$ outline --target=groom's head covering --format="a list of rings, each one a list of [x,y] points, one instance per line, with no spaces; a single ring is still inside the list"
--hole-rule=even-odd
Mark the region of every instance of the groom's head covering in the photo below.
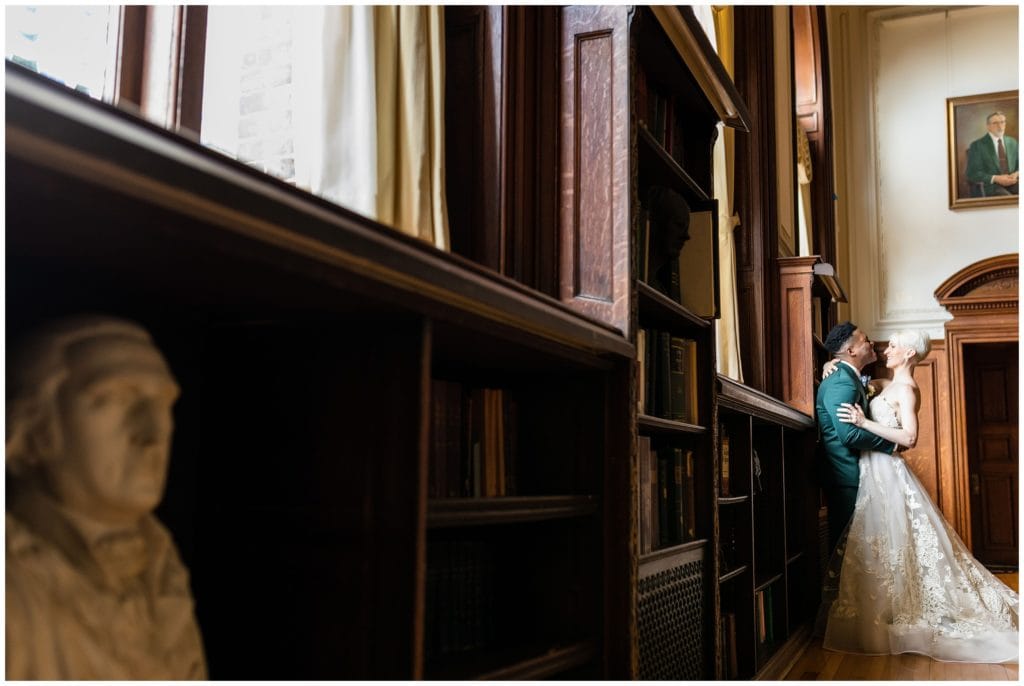
[[[853,335],[857,328],[856,325],[849,321],[844,321],[833,327],[828,334],[824,342],[825,348],[833,355],[837,355],[844,345]]]

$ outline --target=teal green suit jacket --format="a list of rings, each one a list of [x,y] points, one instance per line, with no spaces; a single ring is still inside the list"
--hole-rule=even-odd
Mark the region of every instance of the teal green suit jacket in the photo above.
[[[995,186],[990,181],[992,176],[1001,174],[995,147],[990,136],[986,135],[972,142],[968,149],[966,177],[968,181],[972,183],[981,184],[984,189],[984,196],[991,196]],[[1008,174],[1017,171],[1019,167],[1019,150],[1017,140],[1005,134],[1003,139],[1008,161]]]
[[[817,392],[816,403],[817,419],[825,454],[825,463],[822,467],[822,481],[824,485],[857,487],[859,482],[859,458],[862,450],[874,450],[892,454],[897,447],[894,443],[849,423],[840,422],[836,417],[836,412],[841,403],[859,404],[867,416],[867,398],[861,380],[852,367],[840,362],[836,371],[822,381]]]

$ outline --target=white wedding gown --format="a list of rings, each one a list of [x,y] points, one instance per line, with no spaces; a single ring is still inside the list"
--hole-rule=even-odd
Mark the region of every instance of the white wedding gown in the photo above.
[[[899,455],[865,451],[860,458],[860,480],[854,515],[832,558],[825,584],[823,610],[828,613],[823,646],[831,650],[867,654],[920,653],[941,661],[991,663],[1018,661],[1018,595],[975,560]],[[894,408],[879,395],[870,404],[871,417],[881,424],[894,427],[901,426]]]

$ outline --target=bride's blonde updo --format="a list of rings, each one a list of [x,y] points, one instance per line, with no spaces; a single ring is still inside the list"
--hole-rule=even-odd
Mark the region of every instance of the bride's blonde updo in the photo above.
[[[915,363],[921,361],[928,353],[930,349],[930,336],[926,331],[916,330],[905,330],[894,333],[890,338],[890,343],[895,346],[900,347],[910,347],[916,351]]]

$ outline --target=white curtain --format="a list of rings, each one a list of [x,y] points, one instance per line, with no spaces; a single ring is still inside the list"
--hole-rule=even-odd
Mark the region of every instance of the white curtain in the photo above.
[[[718,200],[719,230],[720,319],[716,320],[717,368],[719,373],[739,381],[743,380],[740,356],[740,339],[737,301],[735,247],[734,235],[739,223],[738,217],[733,213],[732,200],[733,176],[733,132],[719,123],[719,134],[713,150],[714,197]],[[732,32],[731,7],[717,7],[698,5],[693,8],[712,45],[714,45],[728,73],[732,76]]]
[[[325,198],[447,250],[449,246],[444,182],[443,59],[444,49],[443,8],[415,6],[215,7],[210,10],[207,78],[204,97],[203,142]]]

